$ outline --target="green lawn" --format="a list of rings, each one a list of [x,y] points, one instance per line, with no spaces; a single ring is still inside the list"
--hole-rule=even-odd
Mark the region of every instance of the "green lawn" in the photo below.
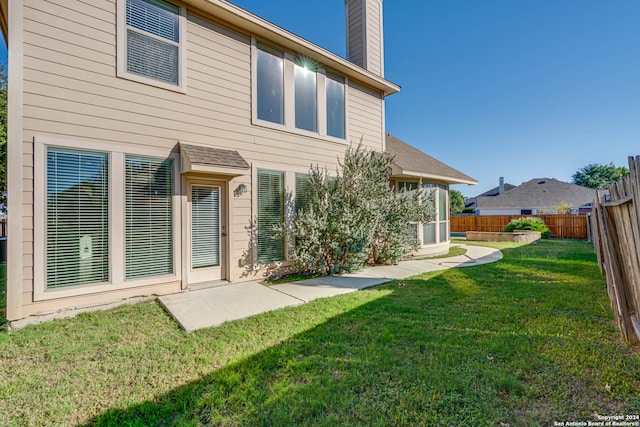
[[[12,426],[39,425],[73,425],[350,426],[501,426],[547,426],[556,421],[588,421],[595,415],[627,415],[640,413],[640,356],[637,350],[620,342],[605,288],[591,246],[588,242],[546,241],[532,245],[493,244],[503,250],[505,258],[497,263],[418,276],[364,291],[321,300],[186,335],[156,303],[144,303],[29,327],[10,334],[0,333],[0,424]]]
[[[6,265],[0,265],[0,330],[3,330],[3,328],[6,323]]]

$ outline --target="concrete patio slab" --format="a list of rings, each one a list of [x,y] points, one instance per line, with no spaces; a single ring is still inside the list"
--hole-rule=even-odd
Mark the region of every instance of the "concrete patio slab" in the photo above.
[[[313,300],[352,292],[398,279],[402,279],[426,272],[444,270],[455,267],[469,267],[497,261],[502,258],[502,252],[492,248],[464,245],[460,245],[468,251],[463,255],[449,258],[401,261],[398,265],[370,267],[354,273],[310,279],[267,287],[256,282],[245,282],[210,288],[201,289],[160,297],[160,302],[187,332],[202,328],[216,326],[228,321],[244,318],[267,311],[302,304]]]
[[[290,306],[302,304],[304,301],[271,289],[256,282],[245,282],[159,297],[159,301],[165,308],[178,322],[182,328],[189,332],[198,329],[219,325],[227,321],[240,319],[264,312]]]
[[[328,297],[357,291],[369,287],[378,285],[390,280],[383,278],[358,277],[350,276],[329,276],[320,278],[269,286],[270,288],[304,301],[308,302],[315,299]]]

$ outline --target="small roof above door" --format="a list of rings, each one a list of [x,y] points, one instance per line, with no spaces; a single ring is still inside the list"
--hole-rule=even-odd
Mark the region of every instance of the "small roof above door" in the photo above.
[[[250,166],[242,156],[235,150],[227,150],[209,147],[186,144],[182,143],[179,144],[181,156],[182,173],[206,173],[233,176],[245,175],[249,172]]]

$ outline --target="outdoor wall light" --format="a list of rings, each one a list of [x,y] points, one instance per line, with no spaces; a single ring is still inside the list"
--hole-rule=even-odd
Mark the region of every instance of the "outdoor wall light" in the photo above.
[[[245,184],[241,184],[237,187],[236,192],[236,194],[241,195],[247,193],[248,189],[246,185]]]

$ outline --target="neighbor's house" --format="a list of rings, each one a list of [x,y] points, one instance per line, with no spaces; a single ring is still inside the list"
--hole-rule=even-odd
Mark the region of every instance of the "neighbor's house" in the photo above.
[[[303,188],[311,164],[335,170],[350,141],[358,141],[379,152],[385,151],[385,97],[399,91],[398,86],[384,79],[381,0],[346,0],[347,60],[223,0],[97,0],[90,2],[62,0],[0,0],[0,22],[8,44],[9,106],[8,149],[9,236],[8,243],[7,318],[11,321],[35,315],[118,302],[130,297],[176,293],[202,283],[235,282],[262,277],[266,270],[287,264],[286,242],[272,238],[272,225],[288,219],[298,188]],[[400,165],[395,178],[409,181],[429,172]],[[447,181],[434,176],[434,184],[446,186]]]
[[[450,236],[449,185],[456,184],[463,184],[472,185],[477,184],[476,180],[428,155],[399,139],[387,133],[385,151],[394,157],[391,180],[393,185],[397,190],[408,189],[426,188],[434,194],[435,220],[427,224],[414,224],[416,237],[421,246],[421,254],[436,254],[445,253],[449,251]]]
[[[471,210],[475,210],[478,197],[494,197],[502,194],[516,187],[516,186],[505,182],[503,177],[499,177],[499,185],[474,197],[470,197],[465,199],[465,209]]]
[[[590,212],[592,202],[595,196],[595,190],[585,187],[547,178],[536,178],[495,196],[477,196],[476,201],[476,215],[516,215],[570,213],[576,214]]]

